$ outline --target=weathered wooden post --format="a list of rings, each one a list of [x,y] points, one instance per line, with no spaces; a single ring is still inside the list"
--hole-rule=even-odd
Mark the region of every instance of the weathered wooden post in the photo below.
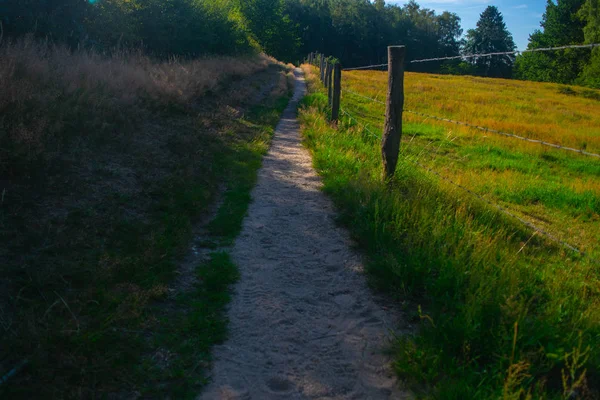
[[[325,59],[321,53],[320,58],[320,76],[321,82],[324,82],[325,76],[324,72],[325,70]]]
[[[333,88],[332,111],[332,116],[331,118],[333,123],[337,124],[339,117],[340,104],[341,92],[341,65],[339,62],[334,65],[333,82]]]
[[[334,64],[335,63],[331,62],[329,64],[327,73],[328,73],[327,83],[328,97],[328,103],[330,107],[332,106],[333,90],[333,74]]]
[[[313,61],[314,53],[311,52],[308,57],[308,63],[312,65]]]
[[[388,46],[388,91],[387,96],[385,120],[381,146],[384,169],[384,178],[389,179],[394,175],[398,159],[400,145],[402,133],[402,119],[404,99],[404,72],[405,46]]]
[[[328,86],[328,80],[329,76],[328,75],[330,65],[330,61],[328,60],[325,61],[324,75],[324,79],[323,83],[325,88],[329,87]]]

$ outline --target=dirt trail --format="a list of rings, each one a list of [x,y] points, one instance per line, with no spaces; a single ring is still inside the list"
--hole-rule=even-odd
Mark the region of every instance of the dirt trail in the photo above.
[[[347,233],[336,226],[333,219],[335,212],[331,202],[320,190],[321,181],[312,167],[310,154],[302,146],[295,109],[307,89],[301,72],[298,68],[294,97],[285,111],[277,128],[270,151],[265,158],[242,231],[232,251],[232,257],[239,267],[241,276],[228,311],[230,334],[226,343],[215,348],[212,381],[201,395],[200,399],[398,399],[411,397],[400,390],[383,350],[386,346],[390,332],[398,323],[397,317],[376,303],[366,284],[359,256],[350,249],[351,241]]]

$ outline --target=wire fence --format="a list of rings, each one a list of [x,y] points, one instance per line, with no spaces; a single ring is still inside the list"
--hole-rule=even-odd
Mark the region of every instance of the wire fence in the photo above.
[[[408,63],[418,63],[449,60],[466,59],[486,57],[507,55],[515,55],[536,52],[542,52],[572,49],[578,49],[600,47],[600,43],[592,43],[594,44],[572,45],[561,46],[555,47],[551,47],[531,49],[502,52],[496,52],[477,54],[470,54],[454,56],[440,57],[412,60]],[[348,68],[342,69],[346,71],[379,68],[389,66],[386,62],[385,64],[379,64]]]
[[[348,68],[344,68],[343,71],[348,71],[357,70],[370,69],[382,67],[387,67],[388,65],[386,62],[385,64],[381,64],[371,65],[359,67]]]
[[[533,230],[534,234],[540,234],[555,243],[573,252],[583,256],[589,255],[567,242],[510,211],[506,208],[494,202],[445,176],[439,172],[419,162],[422,154],[427,150],[428,146],[419,154],[411,159],[405,151],[404,159],[415,164],[425,171],[434,175],[440,179],[481,201],[505,215]],[[444,122],[467,127],[511,138],[593,157],[600,158],[600,154],[589,152],[582,149],[578,149],[527,137],[465,122],[428,114],[422,112],[400,108],[400,112],[404,112]],[[587,44],[585,45],[575,45],[541,48],[518,51],[501,52],[421,59],[410,61],[414,63],[459,59],[466,59],[482,57],[503,56],[525,53],[600,47],[600,44]],[[381,135],[376,133],[340,105],[339,110],[371,137],[381,139]],[[344,93],[359,97],[374,103],[391,107],[388,103],[351,90],[344,88],[339,91],[339,96]],[[362,66],[343,69],[343,71],[364,70],[384,67],[388,67],[389,63]],[[600,261],[590,258],[594,262],[600,264]],[[411,138],[409,145],[413,142]],[[325,81],[325,85],[330,84]]]
[[[562,50],[569,49],[576,49],[600,47],[600,44],[587,44],[583,45],[571,45],[555,47],[539,48],[533,49],[519,50],[504,52],[495,52],[479,54],[473,54],[458,56],[442,57],[430,58],[426,59],[414,60],[410,61],[410,63],[418,63],[434,61],[477,58],[494,56],[505,55],[515,55],[534,52],[541,52]]]
[[[415,111],[405,109],[402,111],[409,113],[445,122],[468,127],[491,133],[513,138],[554,148],[577,153],[593,157],[600,158],[600,154],[589,152],[582,149],[578,149],[553,143],[551,143],[541,140],[528,138],[511,133],[501,131],[490,128],[459,121]],[[385,103],[376,99],[374,99],[348,89],[344,89],[341,93],[345,92],[371,101],[380,104],[385,105]]]
[[[554,235],[511,212],[505,208],[489,200],[475,192],[460,184],[419,162],[418,159],[413,159],[407,156],[403,156],[405,160],[409,161],[442,180],[473,196],[504,214],[518,221],[539,234],[546,237],[552,241],[580,255],[587,255],[585,253],[576,247],[562,240]],[[363,124],[355,117],[344,109],[340,109],[345,115],[372,136],[376,138],[381,138],[381,136],[376,134],[367,127],[367,125]]]
[[[380,137],[382,136],[378,135],[369,129],[366,124],[361,124],[357,119],[345,110],[342,108],[340,108],[341,112],[347,116],[352,120],[358,125],[360,126],[372,136],[378,139],[382,138]]]

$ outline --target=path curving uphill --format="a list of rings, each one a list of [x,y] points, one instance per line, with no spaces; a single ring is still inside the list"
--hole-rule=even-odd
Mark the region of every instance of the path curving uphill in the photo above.
[[[229,337],[225,344],[215,347],[211,381],[199,398],[208,400],[251,399],[401,399],[410,397],[399,388],[387,357],[383,354],[392,329],[398,325],[398,318],[377,304],[367,286],[359,256],[350,249],[351,243],[348,233],[334,224],[335,211],[330,201],[320,190],[320,180],[312,166],[310,154],[302,147],[296,109],[307,88],[300,69],[295,69],[295,95],[283,114],[275,133],[270,151],[264,160],[243,229],[232,250],[232,257],[240,270],[241,278],[237,285],[228,311],[229,323]]]

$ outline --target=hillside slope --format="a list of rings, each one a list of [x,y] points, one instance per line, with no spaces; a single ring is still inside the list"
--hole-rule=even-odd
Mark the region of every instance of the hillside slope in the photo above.
[[[173,343],[163,340],[160,332],[181,328],[169,310],[170,285],[177,273],[177,262],[190,240],[195,222],[214,202],[220,192],[234,189],[240,181],[235,171],[244,170],[250,182],[267,146],[274,126],[290,95],[285,67],[264,56],[243,59],[221,58],[157,63],[138,54],[123,54],[108,58],[87,52],[73,52],[28,41],[0,47],[0,264],[1,268],[0,299],[0,373],[3,377],[16,366],[24,366],[0,391],[10,398],[93,398],[98,392],[130,397],[135,393],[167,393],[191,380],[176,371],[178,356]],[[203,367],[185,366],[193,374],[201,374]]]

